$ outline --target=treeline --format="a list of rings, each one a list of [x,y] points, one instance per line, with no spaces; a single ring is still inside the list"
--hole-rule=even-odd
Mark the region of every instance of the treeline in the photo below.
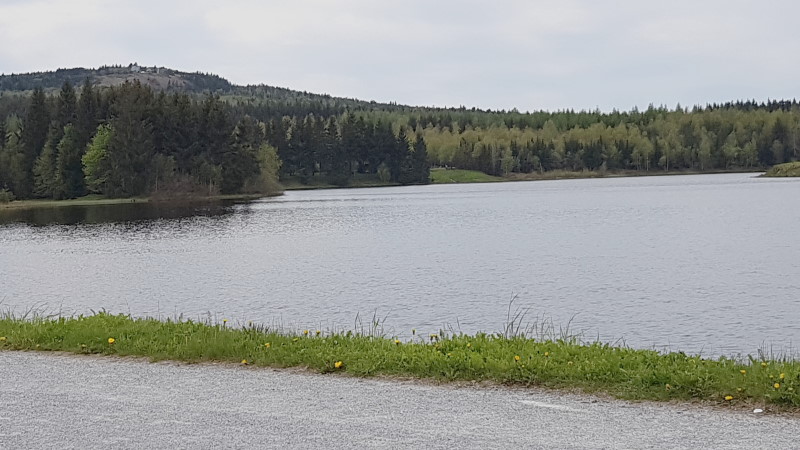
[[[93,192],[115,197],[149,195],[203,195],[243,193],[270,193],[277,189],[277,172],[280,165],[275,149],[266,142],[263,125],[247,116],[237,117],[228,104],[212,96],[196,102],[184,94],[158,94],[137,82],[99,90],[87,82],[78,94],[71,84],[65,83],[58,95],[48,96],[40,89],[34,89],[22,114],[12,113],[0,122],[0,130],[5,139],[0,139],[0,187],[18,198],[74,198]]]
[[[557,170],[579,171],[586,170],[627,170],[646,171],[657,170],[674,171],[686,170],[701,171],[762,168],[781,163],[800,159],[800,109],[796,105],[791,109],[761,109],[749,110],[734,108],[707,109],[690,112],[682,110],[650,112],[654,117],[642,122],[639,115],[630,115],[628,121],[622,120],[616,123],[596,122],[585,126],[572,124],[557,115],[547,120],[539,128],[510,126],[504,124],[490,125],[485,128],[459,125],[441,126],[428,123],[422,130],[432,163],[482,171],[494,175],[504,175],[514,172],[530,173]]]
[[[370,123],[390,124],[396,130],[403,128],[423,137],[431,165],[477,170],[494,175],[562,170],[572,171],[595,170],[628,171],[705,171],[765,168],[777,164],[800,159],[800,105],[795,101],[774,101],[767,103],[737,102],[692,109],[653,107],[640,111],[602,113],[597,111],[519,112],[491,112],[472,109],[426,109],[392,105],[384,108],[366,104],[350,113]],[[236,106],[259,120],[274,123],[286,115],[296,116],[304,111],[317,118],[343,114],[344,108],[333,99],[271,101],[266,100],[241,102]]]
[[[212,94],[198,99],[185,93],[156,92],[137,82],[99,89],[86,80],[79,92],[66,82],[57,94],[48,96],[42,89],[35,89],[29,97],[12,97],[0,102],[0,110],[9,111],[0,126],[0,187],[18,198],[75,198],[92,192],[114,197],[150,195],[202,195],[274,192],[279,189],[278,176],[290,177],[304,184],[316,178],[332,184],[348,185],[356,174],[370,174],[386,183],[413,184],[429,182],[429,166],[426,147],[421,135],[409,134],[405,127],[393,128],[392,124],[378,120],[373,122],[363,115],[347,114],[318,117],[312,114],[258,120],[247,113],[247,108],[227,102]]]
[[[360,101],[266,86],[233,87],[224,95],[183,92],[158,92],[134,82],[111,87],[95,87],[87,80],[77,93],[69,81],[52,94],[36,88],[33,93],[0,92],[0,188],[22,198],[43,197],[70,198],[92,191],[115,197],[176,192],[209,193],[245,193],[276,189],[276,177],[298,183],[347,185],[360,175],[398,184],[428,183],[430,165],[478,170],[493,175],[563,170],[572,171],[707,171],[763,168],[800,159],[800,105],[797,101],[739,102],[684,108],[651,107],[641,111],[563,111],[549,112],[489,111],[472,108],[428,108]],[[217,76],[195,75],[211,83],[228,83]],[[124,67],[105,67],[105,71],[130,70]]]

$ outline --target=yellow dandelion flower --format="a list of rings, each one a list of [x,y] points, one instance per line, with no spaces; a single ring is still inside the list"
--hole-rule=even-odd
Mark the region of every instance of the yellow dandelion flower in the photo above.
[[[739,371],[741,372],[740,373],[743,375],[744,375],[748,372],[744,369],[743,369]]]
[[[319,336],[321,333],[321,331],[320,330],[316,330],[315,334],[317,335],[315,336]]]
[[[729,401],[733,400],[734,397],[730,395],[727,395],[723,398],[727,401]]]
[[[666,384],[665,386],[665,390],[668,391],[670,391],[672,387],[670,384]]]
[[[779,377],[781,380],[785,379],[785,373],[780,373]]]
[[[307,329],[303,331],[303,334],[307,336],[309,333],[309,329],[308,331]]]
[[[269,348],[271,347],[271,343],[267,342],[269,343],[265,343],[264,346],[265,348]]]
[[[402,342],[398,339],[395,339],[394,342],[396,345],[400,345],[401,343]]]
[[[765,368],[769,365],[765,362],[762,362],[761,365],[762,368]]]
[[[467,348],[471,348],[472,347],[471,343],[468,343],[466,344]]]
[[[114,344],[116,342],[115,338],[111,337],[109,337],[107,341],[108,341],[108,344]]]
[[[339,369],[343,367],[343,363],[342,361],[338,361],[334,363],[334,367],[337,369]]]
[[[515,355],[514,358],[515,361],[518,362],[522,359],[521,358],[519,355]]]
[[[244,358],[241,362],[242,365],[248,365],[248,361],[245,359]]]
[[[781,385],[780,383],[776,383],[772,386],[776,389],[780,389]]]
[[[0,342],[4,342],[7,341],[7,337],[3,336],[0,336]]]
[[[549,357],[550,356],[550,352],[545,352],[544,355],[545,357]]]
[[[223,319],[223,324],[226,324],[228,321],[228,319]]]

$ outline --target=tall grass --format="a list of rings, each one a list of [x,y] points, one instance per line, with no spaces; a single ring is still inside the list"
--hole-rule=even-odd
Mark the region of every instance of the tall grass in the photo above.
[[[526,333],[554,336],[555,330],[543,320],[534,328],[521,326],[526,312],[509,306],[509,323],[501,333],[471,335],[445,332],[400,340],[383,334],[381,320],[375,316],[357,332],[324,332],[313,330],[290,332],[253,324],[234,326],[228,322],[144,319],[102,312],[86,316],[64,317],[17,317],[7,314],[0,319],[0,350],[64,351],[73,353],[147,357],[153,360],[174,360],[190,362],[217,361],[267,367],[304,367],[317,372],[340,372],[358,376],[413,377],[446,381],[484,381],[523,386],[542,386],[605,393],[624,399],[647,400],[698,400],[729,405],[764,405],[786,410],[800,408],[800,362],[788,359],[763,359],[755,356],[744,362],[727,358],[707,359],[678,352],[665,354],[650,350],[636,350],[598,342],[584,343],[560,330],[561,338],[543,340]]]

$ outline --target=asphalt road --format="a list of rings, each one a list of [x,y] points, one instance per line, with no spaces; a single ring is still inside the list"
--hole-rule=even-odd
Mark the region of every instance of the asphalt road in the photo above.
[[[705,408],[688,405],[639,404],[537,390],[476,387],[437,386],[409,381],[369,380],[229,365],[152,363],[140,360],[25,352],[0,352],[0,449],[95,448],[491,448],[657,448],[799,448],[800,418]]]

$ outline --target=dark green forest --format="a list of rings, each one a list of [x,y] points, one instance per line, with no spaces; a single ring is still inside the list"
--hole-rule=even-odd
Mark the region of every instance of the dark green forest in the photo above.
[[[650,107],[643,111],[539,111],[527,113],[460,108],[429,108],[360,101],[266,86],[236,86],[215,75],[191,74],[160,68],[138,68],[131,80],[131,67],[114,66],[97,69],[61,69],[55,72],[0,76],[0,189],[17,198],[75,198],[92,192],[114,197],[151,195],[269,193],[279,189],[278,180],[307,184],[320,183],[347,186],[358,176],[369,176],[383,183],[408,184],[428,183],[430,166],[470,169],[501,176],[559,171],[643,172],[658,171],[711,171],[758,169],[800,159],[800,104],[796,101],[743,101],[686,108]]]

